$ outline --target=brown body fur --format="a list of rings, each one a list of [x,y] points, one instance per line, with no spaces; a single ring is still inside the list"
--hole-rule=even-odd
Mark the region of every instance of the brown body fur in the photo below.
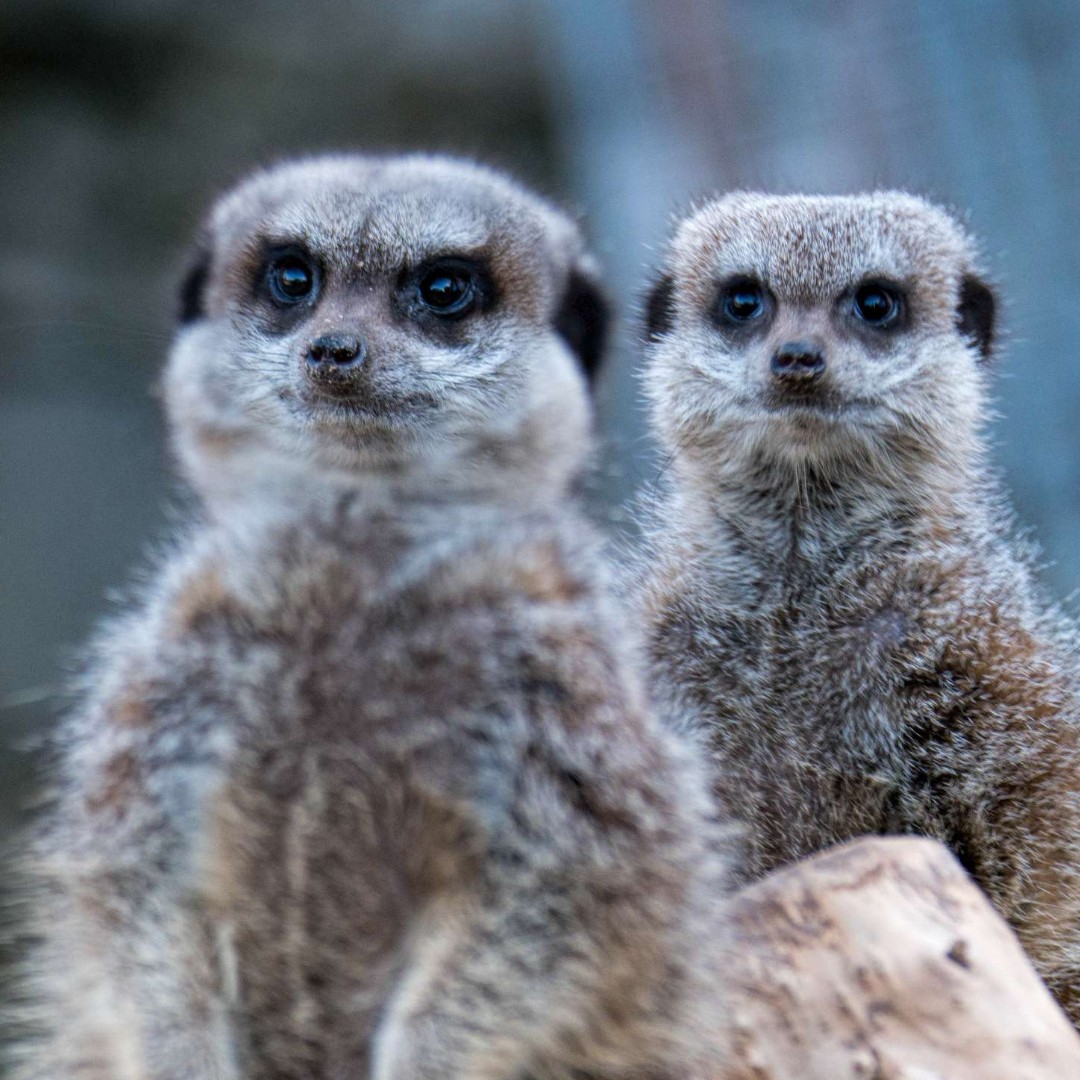
[[[1074,1020],[1080,1022],[1080,695],[1075,626],[1042,598],[985,461],[985,361],[993,336],[988,294],[976,277],[971,243],[950,217],[916,198],[887,194],[846,199],[737,196],[707,206],[681,225],[653,305],[648,381],[656,424],[671,455],[668,487],[651,512],[640,586],[658,700],[677,721],[699,735],[712,755],[716,792],[747,828],[742,875],[748,880],[832,844],[863,834],[916,832],[946,842],[1015,927],[1034,962]],[[864,281],[892,283],[904,299],[903,320],[883,332],[852,319],[849,304]],[[786,400],[769,361],[793,338],[821,349],[825,371]],[[743,327],[715,314],[731,277],[762,287],[767,310]]]
[[[286,166],[254,179],[224,201],[209,225],[209,258],[171,361],[167,394],[182,462],[206,503],[206,517],[165,564],[142,605],[102,637],[84,703],[65,732],[57,803],[35,850],[44,942],[34,960],[40,1041],[28,1047],[23,1075],[34,1080],[219,1080],[488,1078],[658,1075],[706,1066],[698,1013],[714,980],[709,894],[722,885],[704,781],[643,705],[626,630],[603,592],[596,540],[566,495],[587,444],[585,398],[571,355],[551,326],[559,290],[585,258],[570,224],[496,176],[445,160],[339,158]],[[380,316],[377,297],[408,274],[410,236],[424,233],[439,258],[463,245],[493,273],[500,304],[449,326],[409,323],[402,300]],[[322,267],[322,290],[298,325],[260,327],[285,315],[251,296],[230,258],[253,258],[263,233],[278,241],[284,219]],[[365,381],[347,409],[306,396],[305,343],[330,320],[368,335]],[[393,395],[408,381],[440,403],[430,414]],[[543,456],[557,425],[560,451]]]

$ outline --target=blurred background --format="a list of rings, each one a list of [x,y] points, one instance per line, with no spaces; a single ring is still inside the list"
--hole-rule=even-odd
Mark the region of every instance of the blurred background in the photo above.
[[[0,833],[9,833],[28,795],[33,739],[56,717],[65,667],[149,543],[164,534],[173,494],[153,386],[168,344],[176,276],[191,232],[212,195],[252,165],[292,153],[330,148],[438,148],[473,155],[504,166],[585,216],[625,319],[599,398],[606,451],[599,498],[616,528],[626,499],[654,470],[639,410],[634,315],[670,217],[697,196],[738,186],[834,193],[884,184],[905,186],[967,211],[1007,300],[1008,349],[998,362],[997,452],[1024,522],[1033,527],[1048,556],[1047,582],[1061,596],[1080,585],[1080,204],[1080,6],[1072,0],[909,0],[902,2],[744,0],[397,0],[393,3],[278,0],[4,0],[0,7],[0,535]]]

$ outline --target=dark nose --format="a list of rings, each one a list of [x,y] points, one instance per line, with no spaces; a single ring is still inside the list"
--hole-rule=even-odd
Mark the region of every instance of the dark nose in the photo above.
[[[362,361],[364,351],[362,342],[356,337],[342,334],[327,334],[315,339],[308,348],[307,357],[309,364],[318,365],[350,366]]]
[[[355,389],[362,375],[366,350],[362,341],[357,336],[334,333],[320,336],[309,344],[305,358],[308,377],[323,391],[333,394],[346,395]]]
[[[771,363],[771,370],[774,377],[786,385],[807,384],[820,377],[825,370],[826,366],[823,350],[813,342],[803,341],[791,341],[782,345],[773,356]]]

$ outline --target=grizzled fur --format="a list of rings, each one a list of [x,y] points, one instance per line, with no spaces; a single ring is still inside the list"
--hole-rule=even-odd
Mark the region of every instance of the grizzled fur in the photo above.
[[[596,539],[565,496],[588,447],[588,399],[569,344],[597,342],[591,265],[573,224],[497,175],[445,159],[332,157],[288,164],[254,176],[216,205],[183,297],[183,317],[166,376],[167,403],[181,465],[205,503],[205,515],[160,571],[142,604],[103,636],[63,747],[57,806],[36,849],[44,943],[34,962],[37,1018],[49,1030],[26,1053],[23,1076],[37,1080],[325,1080],[677,1075],[706,1064],[703,1033],[714,978],[710,897],[722,885],[704,778],[643,706],[626,629],[602,591]],[[447,255],[485,267],[486,305],[448,323],[418,308],[414,268]],[[305,365],[310,342],[329,332],[362,335],[366,348],[362,381],[349,396],[321,396]],[[288,244],[320,268],[321,290],[310,302],[285,311],[266,296],[267,253]],[[575,295],[576,327],[561,323],[567,293]]]
[[[706,205],[679,225],[649,307],[650,339],[646,378],[654,423],[668,453],[667,486],[650,513],[640,589],[658,700],[710,748],[717,793],[746,824],[745,879],[862,833],[918,833],[946,842],[1017,930],[1033,960],[1075,1020],[1080,1021],[1080,706],[1076,628],[1039,595],[1028,552],[1013,538],[1011,516],[988,467],[984,436],[987,363],[994,341],[994,297],[979,275],[973,244],[959,224],[942,210],[905,194],[881,193],[852,197],[776,197],[740,193]],[[782,344],[795,341],[820,351],[826,369],[796,393],[785,391],[771,364]],[[901,319],[887,330],[868,325],[854,312],[854,293],[863,282],[883,283],[902,297]],[[763,289],[764,314],[739,325],[722,316],[722,297],[733,280]]]

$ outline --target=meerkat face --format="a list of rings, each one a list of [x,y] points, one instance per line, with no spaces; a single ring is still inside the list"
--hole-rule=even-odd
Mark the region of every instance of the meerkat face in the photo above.
[[[975,275],[973,245],[954,218],[922,200],[896,192],[847,197],[813,197],[736,194],[709,204],[679,225],[666,267],[647,305],[650,352],[648,386],[661,435],[676,454],[696,456],[711,468],[745,465],[748,460],[833,467],[886,460],[910,462],[911,455],[961,448],[973,438],[982,410],[982,363],[991,353],[995,304],[989,288]]]
[[[278,451],[279,456],[348,469],[408,467],[427,454],[493,461],[581,446],[588,414],[582,375],[592,376],[602,348],[606,311],[574,223],[499,175],[465,163],[432,157],[372,158],[341,156],[294,162],[257,174],[220,200],[210,216],[197,258],[182,291],[181,325],[166,377],[166,395],[182,458],[200,487],[244,451]]]

